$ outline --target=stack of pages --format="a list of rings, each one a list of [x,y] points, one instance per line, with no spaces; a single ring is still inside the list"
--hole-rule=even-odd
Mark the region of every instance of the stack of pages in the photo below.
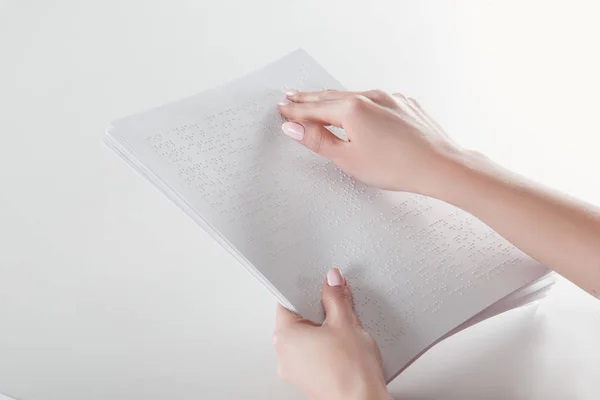
[[[310,90],[343,89],[341,85],[301,49],[262,69],[226,85],[200,94],[113,122],[107,133],[107,144],[136,170],[158,188],[222,245],[286,307],[313,321],[323,321],[320,293],[326,272],[332,267],[339,267],[352,287],[356,310],[364,325],[380,346],[386,379],[390,380],[436,342],[482,320],[539,299],[549,288],[553,280],[547,269],[517,249],[480,221],[459,209],[437,200],[409,193],[388,192],[370,188],[346,175],[332,164],[281,133],[282,120],[276,105],[287,89]]]

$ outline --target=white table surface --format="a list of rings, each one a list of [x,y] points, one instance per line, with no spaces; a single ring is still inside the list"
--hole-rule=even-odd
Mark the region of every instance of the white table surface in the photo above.
[[[296,1],[119,0],[89,1],[0,0],[0,349],[0,392],[21,400],[178,399],[301,399],[299,394],[276,376],[276,358],[270,346],[275,301],[248,273],[179,210],[100,143],[104,130],[112,119],[202,91],[253,70],[301,46],[349,88],[382,88],[415,96],[461,142],[482,151],[511,168],[600,205],[599,109],[598,8],[594,2],[504,1],[372,1],[364,2],[310,0]],[[507,313],[437,345],[389,386],[402,399],[597,399],[600,388],[600,303],[563,281],[548,300],[538,307]]]

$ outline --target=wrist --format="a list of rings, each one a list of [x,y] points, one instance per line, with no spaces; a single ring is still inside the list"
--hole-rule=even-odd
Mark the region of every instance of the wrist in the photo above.
[[[440,156],[438,163],[433,167],[435,171],[431,180],[422,194],[441,200],[454,205],[460,206],[465,200],[470,198],[477,189],[473,186],[483,181],[489,176],[493,176],[494,164],[484,155],[475,151],[463,149],[452,149],[452,150]]]

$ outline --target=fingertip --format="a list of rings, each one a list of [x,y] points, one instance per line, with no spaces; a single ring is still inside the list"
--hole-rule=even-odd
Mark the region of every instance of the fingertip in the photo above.
[[[303,140],[305,133],[305,128],[301,125],[295,122],[289,122],[289,121],[282,124],[281,128],[284,134],[298,141]]]
[[[346,282],[339,268],[333,268],[328,271],[326,278],[327,284],[330,286],[346,286]]]
[[[295,110],[294,109],[296,105],[296,103],[292,101],[291,102],[288,98],[284,98],[286,99],[283,99],[277,103],[277,107],[279,112],[286,120],[290,120],[294,119]]]
[[[300,98],[305,96],[299,94],[293,98],[288,97],[285,99],[291,102],[279,105],[278,108],[281,115],[288,120],[299,121],[308,121],[322,125],[331,125],[342,128],[343,126],[342,120],[346,110],[342,101],[307,102]]]
[[[322,302],[326,318],[326,322],[333,323],[355,323],[358,319],[354,313],[353,304],[352,293],[348,284],[338,268],[332,268],[327,274],[322,291]]]

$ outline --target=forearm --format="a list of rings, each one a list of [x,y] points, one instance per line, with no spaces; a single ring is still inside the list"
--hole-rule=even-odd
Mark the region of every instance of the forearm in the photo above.
[[[458,207],[479,218],[520,249],[543,264],[559,273],[596,297],[600,297],[600,210],[596,207],[576,200],[517,175],[495,164],[484,157],[470,152],[464,152],[445,163],[444,176],[429,194]]]

